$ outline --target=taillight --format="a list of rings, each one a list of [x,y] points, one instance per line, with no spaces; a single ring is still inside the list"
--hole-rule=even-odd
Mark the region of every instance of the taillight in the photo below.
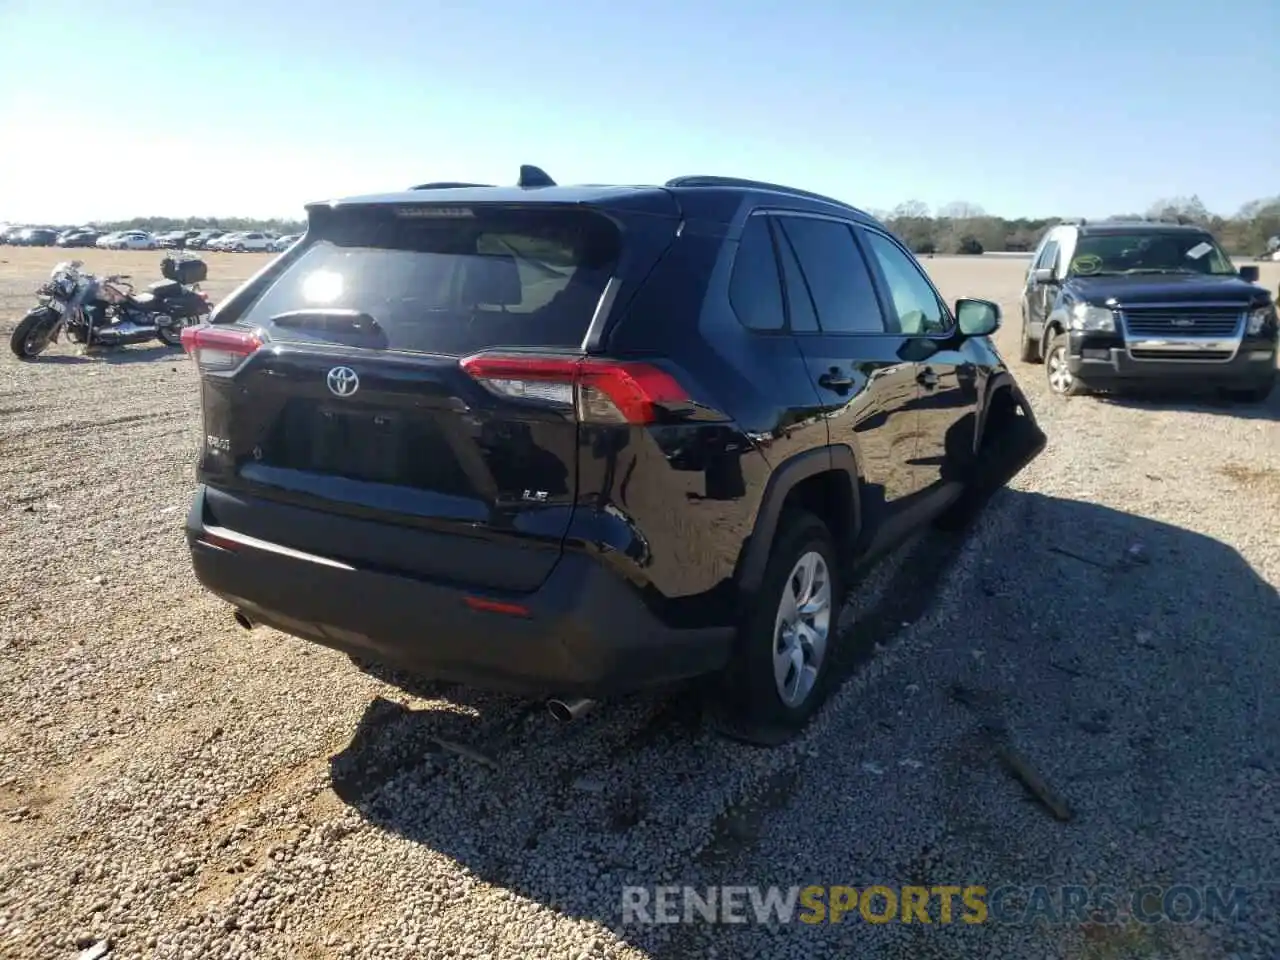
[[[656,366],[642,362],[609,360],[594,358],[563,358],[480,354],[461,360],[462,369],[492,392],[515,399],[533,399],[571,406],[581,422],[648,424],[658,419],[658,408],[689,403],[690,397],[676,379]]]
[[[237,369],[246,359],[260,348],[264,341],[255,331],[203,324],[184,328],[180,336],[184,350],[191,355],[202,372],[225,372]]]

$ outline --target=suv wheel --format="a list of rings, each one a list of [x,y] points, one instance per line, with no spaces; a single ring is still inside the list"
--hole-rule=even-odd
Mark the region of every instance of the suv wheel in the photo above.
[[[1040,344],[1028,336],[1025,305],[1022,310],[1022,318],[1020,352],[1020,361],[1028,363],[1040,363],[1043,359],[1040,353]]]
[[[1051,391],[1060,396],[1077,396],[1084,392],[1084,388],[1070,371],[1068,363],[1068,336],[1064,333],[1057,333],[1050,339],[1045,355],[1045,363],[1047,378]]]
[[[825,699],[840,612],[844,596],[833,540],[827,526],[813,514],[793,510],[782,517],[763,579],[740,630],[733,658],[724,676],[723,704],[728,734],[756,744],[773,745],[784,742],[800,730]]]

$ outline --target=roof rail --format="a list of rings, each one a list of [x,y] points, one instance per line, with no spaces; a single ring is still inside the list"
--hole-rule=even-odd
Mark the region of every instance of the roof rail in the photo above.
[[[484,184],[461,182],[443,181],[441,182],[433,182],[417,185],[410,188],[412,190],[423,190],[450,189],[493,186],[490,184]]]
[[[862,212],[848,203],[824,195],[801,189],[773,183],[743,178],[709,175],[689,175],[673,178],[663,185],[668,188],[693,187],[733,187],[783,193],[829,203],[843,208]]]

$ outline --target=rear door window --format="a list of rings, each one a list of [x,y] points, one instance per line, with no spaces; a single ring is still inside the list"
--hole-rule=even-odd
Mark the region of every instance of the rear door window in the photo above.
[[[620,236],[612,221],[589,211],[539,208],[377,207],[333,211],[312,225],[317,238],[243,316],[240,322],[263,327],[273,340],[338,342],[357,346],[461,356],[491,347],[579,348],[619,255]],[[361,314],[357,325],[344,326],[340,312]]]
[[[792,332],[809,333],[819,332],[817,316],[812,297],[791,243],[783,233],[779,224],[775,234],[778,239],[779,255],[781,260],[790,327]]]
[[[754,216],[747,219],[735,258],[730,283],[729,295],[732,306],[740,321],[749,329],[761,331],[774,331],[783,329],[785,319],[776,257],[767,221],[762,216]]]
[[[885,325],[870,274],[848,225],[834,221],[781,215],[777,221],[797,259],[822,331],[829,334],[884,333]]]

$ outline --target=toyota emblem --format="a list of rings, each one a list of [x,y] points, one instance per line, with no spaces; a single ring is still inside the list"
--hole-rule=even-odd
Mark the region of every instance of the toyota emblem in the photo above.
[[[337,396],[344,397],[353,395],[359,389],[359,377],[353,369],[343,366],[339,366],[330,370],[327,376],[327,384],[331,392]]]

